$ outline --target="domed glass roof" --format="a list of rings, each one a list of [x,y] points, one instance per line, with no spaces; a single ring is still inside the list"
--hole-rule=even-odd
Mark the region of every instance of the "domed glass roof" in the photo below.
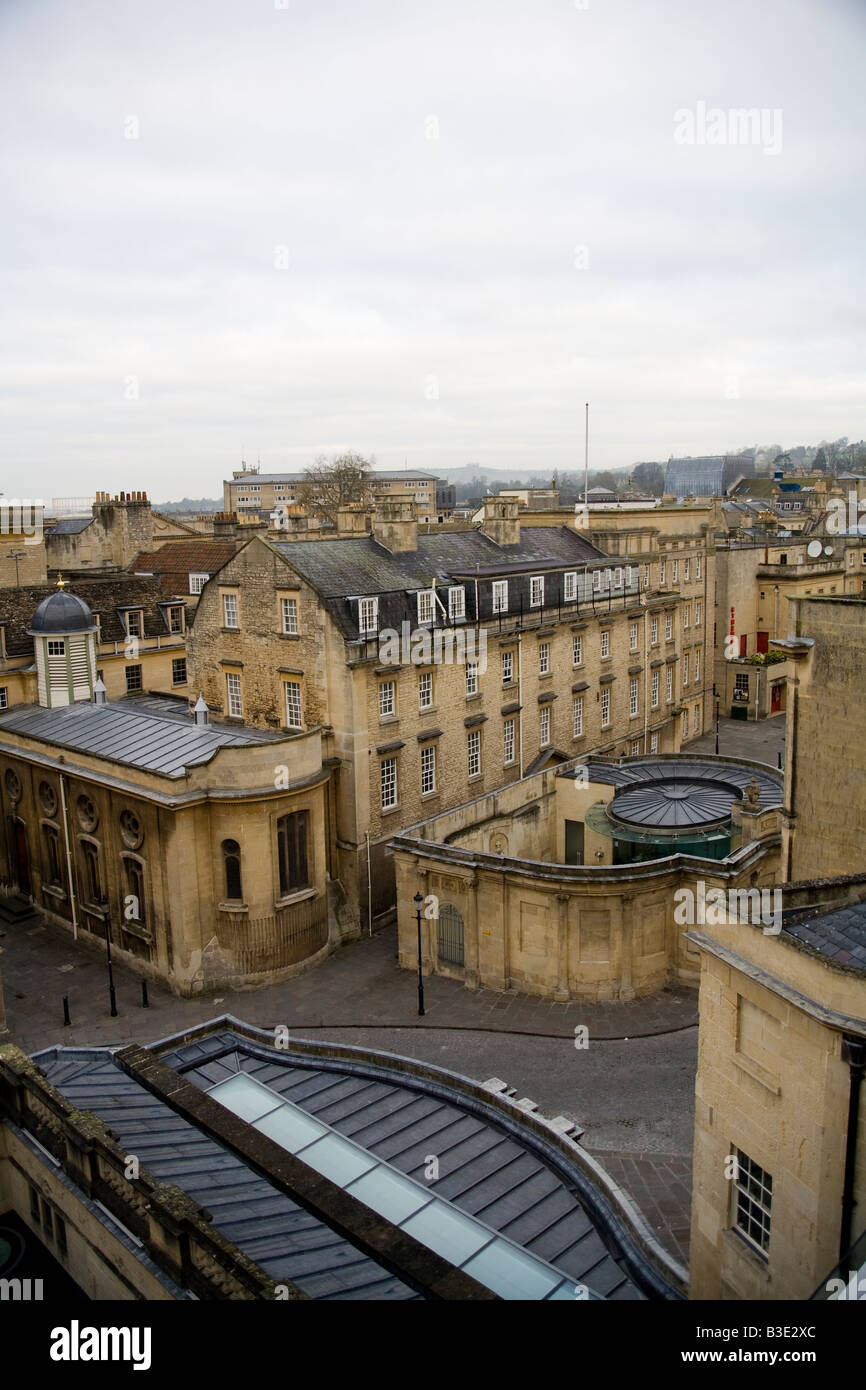
[[[29,632],[34,635],[65,635],[94,630],[96,626],[91,609],[82,599],[62,588],[41,601],[34,612]]]

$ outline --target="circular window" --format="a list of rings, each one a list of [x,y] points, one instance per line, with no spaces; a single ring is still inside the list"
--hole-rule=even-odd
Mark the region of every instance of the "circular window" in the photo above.
[[[39,783],[38,793],[40,804],[45,814],[51,817],[55,815],[57,808],[57,796],[53,787],[46,780]]]
[[[22,791],[22,785],[20,780],[16,773],[10,769],[5,773],[5,787],[8,795],[11,801],[17,802],[21,799]]]
[[[82,795],[77,799],[77,816],[82,829],[86,831],[94,831],[98,822],[98,815],[94,803],[89,797]]]
[[[139,848],[143,838],[143,830],[139,818],[133,811],[126,809],[121,813],[120,822],[121,833],[124,841],[130,848]]]

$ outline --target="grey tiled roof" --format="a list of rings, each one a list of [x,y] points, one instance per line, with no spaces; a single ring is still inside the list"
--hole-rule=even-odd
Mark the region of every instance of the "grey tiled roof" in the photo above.
[[[310,542],[277,542],[274,547],[324,597],[366,595],[426,587],[433,582],[446,583],[454,573],[464,573],[478,565],[486,567],[508,566],[515,562],[541,560],[575,565],[604,558],[598,548],[566,527],[523,527],[519,545],[502,547],[477,530],[418,535],[418,550],[392,554],[370,536]]]
[[[175,778],[183,777],[188,767],[208,762],[221,747],[247,745],[273,740],[280,735],[258,729],[210,724],[205,727],[196,726],[184,702],[153,696],[121,700],[100,705],[84,702],[53,709],[32,705],[17,706],[0,714],[0,736],[7,730],[63,748],[106,758],[111,761]]]
[[[786,934],[808,945],[835,963],[866,971],[866,903],[849,905],[783,928]]]
[[[78,534],[88,527],[94,519],[91,515],[84,517],[63,518],[53,523],[46,523],[46,531],[50,534]]]
[[[287,1052],[267,1053],[228,1029],[182,1046],[160,1058],[203,1089],[242,1070],[331,1127],[602,1296],[630,1301],[643,1296],[611,1253],[569,1183],[531,1149],[459,1103],[457,1093],[442,1095],[378,1075],[364,1075],[364,1068]],[[36,1056],[48,1079],[78,1106],[100,1115],[159,1180],[181,1186],[213,1214],[214,1225],[275,1279],[292,1279],[314,1299],[405,1299],[418,1296],[408,1286],[246,1166],[242,1160],[184,1120],[118,1068],[102,1049],[58,1049]],[[441,1177],[434,1184],[423,1178],[428,1154],[439,1157]]]

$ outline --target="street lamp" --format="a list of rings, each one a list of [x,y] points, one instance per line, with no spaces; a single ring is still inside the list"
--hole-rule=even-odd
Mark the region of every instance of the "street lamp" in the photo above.
[[[103,914],[105,926],[105,935],[109,983],[110,1013],[111,1017],[117,1017],[116,997],[113,976],[111,953],[110,920],[110,906],[108,898],[103,898],[100,904]]]
[[[719,698],[717,695],[715,705],[715,754],[719,756]]]
[[[418,892],[414,897],[416,908],[418,967],[418,998],[419,1002],[418,1015],[424,1017],[424,994],[422,968],[421,918],[421,907],[425,898]]]

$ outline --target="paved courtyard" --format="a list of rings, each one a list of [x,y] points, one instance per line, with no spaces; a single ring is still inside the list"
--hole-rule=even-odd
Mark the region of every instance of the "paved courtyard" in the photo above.
[[[225,1013],[268,1029],[282,1024],[298,1037],[327,1038],[418,1058],[481,1080],[497,1075],[549,1115],[564,1114],[584,1128],[583,1143],[632,1196],[669,1249],[687,1259],[690,1196],[694,1082],[697,1051],[697,996],[694,990],[674,986],[649,999],[593,1005],[547,1001],[509,991],[466,990],[458,980],[425,977],[425,1017],[417,1016],[416,976],[398,967],[394,926],[339,950],[319,967],[279,986],[180,1000],[161,983],[148,984],[150,1007],[142,1008],[140,979],[124,965],[114,965],[119,1017],[110,1018],[105,957],[91,943],[72,941],[68,934],[35,913],[21,921],[0,925],[0,955],[11,1041],[31,1053],[50,1044],[120,1046],[131,1041],[149,1042]],[[757,759],[775,766],[784,742],[783,719],[753,724],[720,720],[720,753]],[[713,752],[713,731],[688,746],[690,752]],[[575,1027],[588,1027],[588,1047],[575,1047]],[[71,1026],[63,1024],[63,995],[69,999]]]

